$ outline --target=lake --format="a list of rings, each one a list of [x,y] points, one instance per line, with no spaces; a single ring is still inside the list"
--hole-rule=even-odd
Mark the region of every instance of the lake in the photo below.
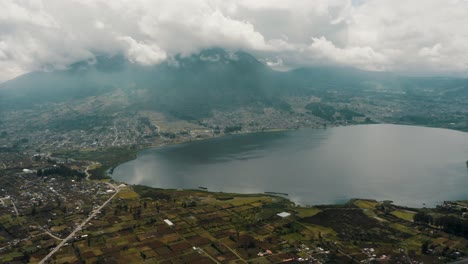
[[[447,200],[468,199],[468,174],[466,162],[468,158],[468,133],[445,129],[410,126],[380,124],[327,128],[329,129],[302,129],[294,131],[274,132],[235,135],[144,150],[139,153],[137,159],[120,165],[114,169],[113,176],[115,180],[161,188],[190,189],[205,187],[210,191],[245,193],[279,192],[288,194],[289,199],[301,205],[325,204],[345,202],[351,198],[367,198],[381,200],[392,200],[397,204],[414,207],[433,206]]]

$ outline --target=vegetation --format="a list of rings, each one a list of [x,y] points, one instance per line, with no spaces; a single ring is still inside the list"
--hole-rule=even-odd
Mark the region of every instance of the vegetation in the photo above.
[[[358,113],[349,109],[345,108],[338,111],[342,117],[346,120],[351,120],[355,117],[363,117],[366,115],[359,113]]]
[[[38,169],[37,172],[37,176],[42,176],[57,175],[66,177],[75,176],[79,178],[84,178],[86,177],[85,173],[82,172],[77,170],[70,169],[69,167],[62,165],[58,165],[58,166],[43,168],[45,169]]]
[[[58,120],[54,120],[46,125],[49,129],[57,131],[65,131],[78,129],[79,130],[88,130],[97,127],[108,126],[112,124],[112,118],[108,116],[93,114],[95,115],[79,115],[74,117],[70,117]]]
[[[393,262],[415,261],[432,263],[445,262],[465,256],[468,252],[466,236],[466,220],[461,217],[467,203],[460,202],[433,209],[414,209],[395,206],[389,201],[379,202],[372,200],[353,200],[345,204],[299,207],[284,198],[262,194],[243,195],[228,193],[215,193],[199,190],[167,190],[138,185],[134,186],[118,185],[118,194],[69,241],[51,259],[57,263],[74,262],[106,263],[118,261],[135,262],[185,262],[189,263],[242,262],[279,263],[287,260],[314,259],[321,262],[334,261],[339,263],[366,262],[377,259]],[[56,237],[64,238],[98,206],[111,197],[115,189],[101,181],[73,181],[68,177],[59,177],[73,174],[73,170],[68,170],[58,166],[39,170],[39,174],[55,175],[55,179],[38,177],[34,175],[16,177],[14,173],[1,177],[3,187],[16,197],[24,197],[33,186],[44,188],[33,190],[54,198],[34,201],[32,206],[22,215],[16,215],[8,206],[14,202],[23,207],[32,202],[26,197],[20,201],[12,199],[2,199],[7,207],[1,207],[0,228],[0,262],[28,261],[37,263],[60,242]],[[8,245],[6,241],[20,241],[14,246]],[[17,183],[26,184],[29,188],[18,188]],[[287,211],[290,215],[282,217],[277,214]],[[101,157],[99,161],[104,162],[114,159]],[[88,162],[73,161],[74,166]],[[173,225],[169,225],[165,220],[170,220]],[[82,152],[83,157],[91,154]],[[75,192],[70,197],[67,192]]]
[[[81,110],[62,117],[55,115],[48,125],[51,129],[59,131],[75,129],[87,129],[98,124],[109,124],[111,115],[117,111],[156,111],[182,120],[197,121],[212,116],[214,110],[229,112],[236,109],[248,107],[252,112],[261,111],[265,108],[273,108],[280,111],[296,114],[297,105],[290,104],[290,98],[319,98],[321,103],[309,103],[305,107],[310,113],[329,122],[335,122],[337,118],[345,120],[367,116],[369,111],[389,109],[394,110],[390,116],[385,116],[385,120],[378,120],[384,116],[372,120],[423,125],[450,127],[456,129],[468,129],[466,113],[461,106],[468,98],[465,78],[404,77],[376,72],[370,72],[344,67],[314,67],[297,69],[287,72],[273,71],[249,54],[242,52],[231,54],[221,49],[208,49],[188,57],[176,57],[177,64],[184,67],[174,67],[168,63],[163,63],[155,67],[147,67],[130,63],[122,56],[108,57],[98,57],[96,63],[81,62],[70,66],[67,70],[50,72],[37,72],[24,75],[0,85],[0,103],[3,107],[2,111],[9,109],[44,109],[53,105],[83,100]],[[129,99],[123,105],[121,100],[112,101],[110,97],[117,96]],[[95,107],[101,114],[91,114],[85,109]],[[216,60],[203,60],[207,57],[219,58]],[[100,96],[105,102],[95,99]],[[92,99],[92,104],[86,98]],[[38,124],[31,124],[32,128]]]
[[[76,160],[80,160],[97,161],[101,165],[89,171],[91,175],[90,179],[102,179],[109,178],[108,171],[111,170],[115,166],[124,162],[135,158],[137,153],[139,149],[135,147],[115,147],[111,148],[92,150],[85,150],[63,151],[52,154],[57,157],[71,158]]]
[[[170,201],[171,199],[171,195],[167,194],[167,191],[161,190],[146,186],[140,185],[137,185],[133,186],[134,191],[141,197],[144,198],[150,198],[154,200],[165,200]]]
[[[414,222],[421,224],[427,224],[425,225],[432,224],[433,224],[433,217],[425,212],[419,212],[415,214],[414,214],[413,218]]]
[[[433,224],[438,227],[445,231],[445,232],[468,238],[468,220],[461,219],[457,217],[448,215],[449,216],[444,216],[434,219]]]
[[[335,108],[326,104],[320,103],[310,103],[304,107],[312,113],[310,114],[312,114],[323,119],[331,122],[335,121],[335,117],[334,116],[336,112]]]
[[[225,127],[224,132],[226,134],[237,132],[242,130],[242,125],[238,125],[234,126],[229,126]]]
[[[277,115],[287,113],[290,120],[301,119],[306,125],[343,124],[355,119],[365,123],[386,122],[446,127],[468,131],[468,118],[464,107],[468,98],[466,80],[457,78],[410,78],[343,68],[320,67],[300,69],[276,73],[245,52],[237,52],[235,61],[225,50],[211,49],[192,56],[175,58],[181,67],[174,67],[166,63],[150,67],[129,63],[122,57],[99,57],[94,64],[78,63],[63,71],[30,73],[0,85],[1,114],[7,111],[31,116],[19,127],[16,119],[0,122],[2,126],[0,151],[15,151],[49,144],[34,144],[34,137],[28,134],[43,128],[53,130],[55,134],[42,133],[42,143],[64,139],[55,132],[79,131],[76,135],[84,135],[87,131],[115,125],[116,116],[125,112],[129,117],[134,112],[164,113],[165,117],[188,121],[199,130],[221,132],[221,126],[226,134],[242,131],[249,124],[249,130],[261,125],[254,125],[265,116],[269,117],[264,124],[266,129],[279,123]],[[248,262],[273,263],[304,258],[333,263],[382,261],[399,262],[445,262],[468,255],[468,223],[462,212],[468,205],[460,203],[436,209],[412,209],[395,206],[390,203],[367,200],[354,200],[342,205],[326,205],[300,208],[285,199],[266,195],[242,195],[183,190],[163,190],[142,186],[125,186],[76,236],[53,257],[56,263],[91,262],[97,263],[122,262],[200,263],[215,262]],[[77,224],[89,216],[95,206],[102,203],[116,191],[100,181],[71,182],[70,176],[84,177],[83,173],[63,166],[51,167],[37,169],[37,176],[59,175],[68,180],[62,189],[80,192],[83,196],[65,199],[43,178],[32,176],[48,187],[42,196],[48,196],[49,205],[41,205],[42,200],[29,200],[29,189],[38,186],[30,185],[20,190],[15,184],[25,180],[17,166],[8,175],[2,167],[0,181],[3,191],[0,224],[0,262],[38,262],[60,242],[55,236],[65,237]],[[93,160],[99,164],[88,166],[91,179],[106,179],[113,166],[132,159],[143,144],[132,143],[125,147],[99,148],[61,151],[52,155],[84,161],[84,168]],[[157,131],[154,120],[148,116],[137,118],[138,124],[127,124],[129,139],[137,134],[154,139],[161,137],[172,143],[181,135],[190,135],[189,131]],[[13,194],[26,199],[27,212],[17,213],[14,198],[3,198]],[[207,124],[214,111],[220,111],[225,123]],[[232,110],[246,111],[244,119],[232,121]],[[207,62],[200,57],[218,56],[218,61]],[[290,212],[288,217],[277,216],[282,212]],[[175,226],[166,225],[165,219],[171,220]],[[250,114],[258,114],[257,119],[251,119]]]

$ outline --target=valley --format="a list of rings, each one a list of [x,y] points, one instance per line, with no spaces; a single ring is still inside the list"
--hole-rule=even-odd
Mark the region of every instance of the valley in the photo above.
[[[425,126],[468,131],[468,115],[466,78],[409,77],[345,68],[321,67],[307,68],[281,72],[274,71],[245,52],[231,53],[218,49],[212,49],[188,57],[178,58],[178,67],[165,63],[152,67],[133,64],[120,57],[100,57],[95,63],[81,62],[61,71],[30,73],[0,85],[0,169],[2,186],[0,204],[0,261],[5,263],[40,262],[58,245],[62,245],[47,261],[56,263],[91,262],[100,263],[137,261],[151,263],[270,263],[302,261],[312,263],[339,262],[410,262],[414,260],[441,263],[462,258],[468,254],[466,234],[462,233],[467,204],[462,201],[447,202],[436,208],[412,208],[399,206],[387,201],[353,199],[344,204],[299,206],[283,198],[264,194],[238,194],[207,192],[199,190],[165,190],[113,181],[109,175],[117,165],[135,158],[138,151],[148,148],[238,134],[307,128],[327,128],[363,124],[386,123]],[[415,215],[428,214],[439,222],[421,222]],[[446,225],[447,221],[455,223],[456,229]],[[72,233],[71,239],[61,244]],[[208,56],[219,60],[206,60]]]
[[[232,53],[219,49],[210,49],[186,58],[179,58],[177,67],[166,63],[150,67],[135,65],[119,57],[101,57],[95,64],[79,63],[64,71],[28,74],[0,85],[0,148],[5,150],[40,149],[45,151],[115,147],[122,146],[151,146],[213,137],[231,133],[245,133],[281,129],[314,128],[369,123],[388,123],[440,127],[468,131],[468,88],[466,79],[429,77],[406,77],[398,75],[363,71],[351,68],[306,68],[283,72],[274,71],[261,63],[249,54],[241,52]],[[207,57],[219,58],[211,61]]]

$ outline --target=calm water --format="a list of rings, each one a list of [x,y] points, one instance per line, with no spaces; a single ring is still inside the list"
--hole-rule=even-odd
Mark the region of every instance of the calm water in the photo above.
[[[137,159],[118,166],[114,171],[114,179],[133,184],[141,184],[155,187],[184,189],[206,187],[211,191],[245,193],[261,193],[267,191],[288,193],[291,200],[300,204],[317,204],[342,202],[352,198],[369,198],[381,200],[388,199],[402,205],[422,207],[424,202],[427,206],[437,204],[444,200],[468,199],[468,174],[465,162],[468,158],[468,133],[442,129],[393,125],[365,125],[325,129],[306,129],[295,131],[226,136],[221,138],[145,150],[140,152]]]

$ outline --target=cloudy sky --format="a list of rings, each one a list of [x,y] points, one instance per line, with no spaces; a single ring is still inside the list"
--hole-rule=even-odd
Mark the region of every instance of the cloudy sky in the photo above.
[[[0,82],[30,71],[41,70],[62,69],[71,63],[91,58],[98,54],[125,54],[131,62],[150,65],[159,63],[177,54],[190,54],[209,47],[222,47],[232,50],[241,49],[252,53],[267,64],[278,69],[284,69],[317,64],[331,64],[351,66],[370,70],[408,72],[419,74],[457,74],[468,76],[468,0],[256,0],[240,0],[236,1],[220,0],[170,0],[164,1],[148,0],[0,0]]]

